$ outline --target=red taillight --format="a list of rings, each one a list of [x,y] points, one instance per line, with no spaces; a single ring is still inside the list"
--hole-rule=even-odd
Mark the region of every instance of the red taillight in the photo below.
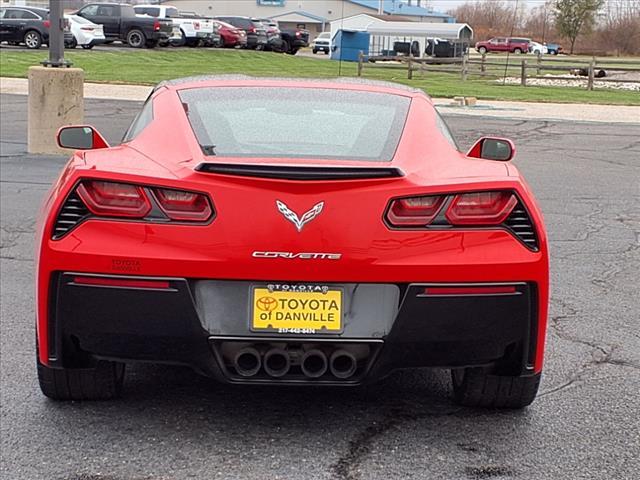
[[[257,31],[255,27],[252,27],[248,29],[248,32],[251,33],[256,33],[256,31]]]
[[[445,215],[449,223],[453,225],[497,225],[503,223],[516,205],[517,201],[516,197],[511,192],[497,191],[491,192],[478,192],[461,194],[457,195],[451,203]]]
[[[390,224],[394,226],[424,226],[430,223],[437,215],[443,203],[445,197],[437,196],[422,196],[409,198],[397,199],[392,202],[387,214],[387,219]]]
[[[161,289],[169,289],[170,285],[169,281],[159,280],[151,280],[125,279],[101,277],[76,276],[73,280],[74,283],[78,285],[99,286],[111,287],[130,288]]]
[[[154,31],[159,31],[161,27],[159,20],[155,20],[154,23],[154,27],[153,25]]]
[[[43,21],[43,25],[45,28],[49,28],[51,24],[50,20],[45,20]]]
[[[164,212],[171,220],[180,221],[188,221],[203,222],[209,220],[212,213],[212,209],[208,199],[205,195],[197,193],[177,190],[156,188],[154,194],[160,206]]]
[[[114,217],[143,218],[148,214],[151,209],[151,204],[144,191],[141,187],[134,185],[122,183],[99,181],[84,181],[78,187],[77,192],[87,207],[94,215]]]
[[[505,286],[463,286],[457,287],[453,286],[427,287],[422,292],[418,294],[419,297],[428,296],[444,296],[485,295],[512,295],[517,293],[516,287],[507,285]]]

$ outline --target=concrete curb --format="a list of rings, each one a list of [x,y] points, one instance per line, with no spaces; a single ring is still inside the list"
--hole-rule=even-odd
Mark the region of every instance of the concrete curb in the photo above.
[[[601,122],[605,123],[640,124],[640,106],[627,106],[583,104],[535,103],[523,102],[495,101],[479,101],[476,106],[464,107],[456,106],[451,99],[441,99],[435,98],[434,102],[441,113],[490,117],[560,121]],[[136,85],[84,83],[84,98],[134,101],[144,101],[152,90],[152,87]],[[7,94],[28,95],[28,79],[0,77],[0,93]]]

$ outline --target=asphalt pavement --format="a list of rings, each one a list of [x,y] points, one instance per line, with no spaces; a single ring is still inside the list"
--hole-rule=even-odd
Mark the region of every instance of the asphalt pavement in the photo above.
[[[0,95],[1,314],[0,325],[0,479],[65,480],[302,479],[368,480],[373,479],[637,479],[640,471],[640,341],[639,329],[640,161],[640,124],[626,125],[446,116],[463,149],[484,133],[512,137],[518,148],[517,165],[526,175],[541,204],[549,230],[552,261],[552,298],[545,370],[540,395],[531,407],[520,412],[464,409],[452,404],[447,371],[399,372],[376,385],[355,389],[276,388],[224,386],[179,367],[140,365],[130,367],[122,400],[91,403],[55,403],[44,398],[38,390],[34,361],[33,230],[40,201],[65,162],[65,157],[26,155],[26,96]],[[96,125],[110,141],[117,141],[141,104],[135,102],[87,100],[87,122]]]

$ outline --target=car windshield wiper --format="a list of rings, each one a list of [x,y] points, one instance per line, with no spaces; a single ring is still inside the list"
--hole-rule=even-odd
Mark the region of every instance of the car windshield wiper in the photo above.
[[[209,155],[214,156],[216,155],[215,151],[216,145],[200,145],[202,150],[205,155]]]

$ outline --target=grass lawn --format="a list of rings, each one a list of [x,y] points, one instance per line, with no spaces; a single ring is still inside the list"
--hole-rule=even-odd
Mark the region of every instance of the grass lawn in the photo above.
[[[208,74],[243,74],[259,76],[316,77],[356,76],[356,63],[332,61],[264,52],[198,49],[156,49],[150,50],[79,51],[66,53],[66,57],[76,66],[85,69],[86,81],[99,82],[141,84],[154,84],[163,80],[186,76]],[[413,80],[406,79],[406,71],[376,67],[366,65],[363,77],[402,83],[423,89],[433,97],[473,96],[483,99],[546,102],[616,104],[640,105],[640,93],[599,89],[591,92],[581,88],[557,87],[524,87],[509,85],[501,85],[493,79],[471,77],[464,83],[457,74],[439,73],[414,74]],[[29,52],[1,49],[0,54],[0,76],[13,77],[26,77],[28,67],[37,64],[47,57],[47,51]]]

